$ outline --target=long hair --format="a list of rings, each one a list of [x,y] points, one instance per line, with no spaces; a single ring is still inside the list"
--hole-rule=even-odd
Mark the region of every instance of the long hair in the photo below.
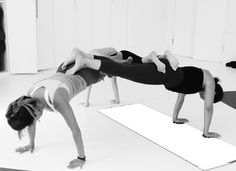
[[[37,106],[37,104],[39,101],[40,100],[30,97],[26,96],[22,96],[9,104],[6,114],[7,121],[11,128],[17,131],[18,131],[19,138],[21,138],[21,131],[28,126],[30,126],[34,121],[34,120],[36,117],[35,113],[34,113]]]

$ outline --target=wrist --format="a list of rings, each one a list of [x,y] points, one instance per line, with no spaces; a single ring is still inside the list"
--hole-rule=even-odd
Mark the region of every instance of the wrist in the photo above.
[[[208,131],[203,130],[203,135],[207,135],[208,133]]]
[[[86,156],[80,157],[81,156],[77,156],[77,159],[84,161],[86,161]]]
[[[177,120],[178,118],[178,116],[173,116],[172,118],[173,120]]]

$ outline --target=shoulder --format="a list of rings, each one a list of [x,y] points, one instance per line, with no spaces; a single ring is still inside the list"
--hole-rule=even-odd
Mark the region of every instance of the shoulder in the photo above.
[[[206,84],[211,85],[215,84],[214,83],[214,79],[211,73],[209,73],[211,72],[205,69],[202,69],[204,75],[203,84],[208,85]]]

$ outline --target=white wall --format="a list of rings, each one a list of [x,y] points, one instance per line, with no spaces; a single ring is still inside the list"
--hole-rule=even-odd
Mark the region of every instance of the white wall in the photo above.
[[[9,52],[8,54],[9,62],[9,71],[12,73],[37,73],[37,58],[36,35],[36,30],[35,7],[35,2],[31,0],[18,1],[16,0],[8,0],[6,2],[7,21],[8,37],[7,44]]]
[[[56,67],[67,58],[75,44],[75,1],[73,0],[65,0],[67,1],[61,0],[54,0],[54,35],[55,61],[55,67]]]
[[[111,29],[112,25],[111,20],[112,20],[111,15],[111,5],[112,1],[110,0],[98,0],[100,1],[94,0],[94,21],[93,25],[94,41],[94,47],[98,48],[100,47],[104,47],[111,46]]]
[[[37,68],[38,70],[42,70],[52,68],[55,66],[54,51],[54,11],[53,0],[39,0],[38,3],[38,12],[36,20],[37,24],[36,29],[37,27]]]
[[[111,10],[111,45],[112,47],[116,47],[118,49],[125,49],[127,46],[127,28],[128,16],[127,18],[128,12],[128,1],[126,0],[114,0],[112,1]]]
[[[94,1],[92,0],[76,0],[75,13],[75,36],[76,40],[75,42],[75,46],[80,48],[85,51],[88,51],[94,48],[94,35],[93,31],[94,21]]]
[[[13,7],[6,9],[8,10],[9,60],[11,72],[17,72],[19,61],[27,61],[31,60],[31,71],[26,70],[20,72],[35,72],[49,57],[41,58],[37,60],[37,57],[31,57],[39,50],[38,57],[43,56],[45,49],[54,49],[49,56],[54,56],[49,61],[57,66],[70,54],[71,49],[75,46],[87,51],[96,48],[111,46],[120,49],[127,49],[135,52],[141,55],[145,55],[152,50],[162,53],[166,49],[173,49],[176,54],[185,56],[193,56],[198,59],[217,61],[223,61],[236,60],[236,49],[234,46],[236,43],[236,25],[235,21],[236,15],[236,0],[193,0],[189,1],[185,0],[89,0],[52,0],[54,10],[52,16],[48,16],[48,22],[53,20],[54,34],[53,33],[54,41],[50,42],[50,46],[41,46],[35,49],[35,42],[32,38],[36,39],[35,32],[35,2],[30,2],[25,6],[31,5],[31,12],[26,14],[26,9],[19,13],[14,12],[19,9],[15,0],[8,0],[6,4],[14,3]],[[52,30],[46,33],[38,34],[38,38],[43,42],[44,37],[52,36]],[[31,28],[28,34],[17,34]],[[171,41],[174,36],[176,48],[171,45]],[[30,45],[19,47],[18,45],[23,43]],[[183,13],[175,13],[178,8]],[[192,51],[193,48],[195,54],[191,55]],[[31,21],[27,23],[27,17]],[[18,5],[22,7],[23,2]],[[177,2],[183,2],[179,4],[174,4]],[[17,33],[14,27],[17,26]],[[187,16],[190,12],[192,16]],[[27,24],[22,24],[25,20]],[[34,33],[34,37],[29,35]],[[42,30],[47,27],[41,27]],[[43,15],[44,19],[47,16]],[[178,47],[180,51],[176,50]]]
[[[236,43],[236,8],[236,1],[234,0],[228,0],[228,6],[227,15],[226,26],[225,31],[226,29],[224,36],[224,51],[223,55],[225,60],[224,61],[224,62],[228,62],[232,60],[236,60],[236,47],[235,49]]]
[[[217,61],[221,62],[223,59],[222,52],[223,54],[223,38],[225,30],[226,21],[227,1],[228,0],[197,0],[196,15],[195,31],[194,46],[194,58],[199,59],[213,61]]]
[[[167,33],[166,35],[167,30],[168,8],[168,1],[164,0],[144,0],[146,1],[128,0],[128,13],[127,18],[128,16],[127,27],[127,49],[132,50],[142,53],[147,53],[153,50],[160,52],[166,49],[167,44],[166,43]]]
[[[174,11],[174,23],[172,26],[174,31],[173,32],[173,46],[172,50],[174,54],[183,56],[188,57],[193,57],[194,41],[195,32],[196,4],[196,0],[175,0]]]
[[[84,50],[88,51],[94,48],[98,48],[110,46],[120,49],[128,49],[142,54],[146,54],[152,50],[154,50],[162,52],[167,47],[168,17],[168,1],[164,0],[100,0],[99,1],[93,0],[76,0],[76,46]]]
[[[54,1],[56,5],[54,6],[55,14],[55,56],[57,65],[68,55],[74,45],[86,51],[96,48],[111,46],[118,49],[127,49],[143,55],[147,54],[152,50],[162,53],[166,49],[172,49],[178,55],[193,57],[197,59],[222,62],[231,59],[236,58],[236,52],[234,46],[236,39],[236,26],[235,22],[236,10],[236,4],[235,0],[180,0],[87,0],[70,0],[66,3],[61,0]],[[173,47],[171,41],[174,37],[175,43]]]

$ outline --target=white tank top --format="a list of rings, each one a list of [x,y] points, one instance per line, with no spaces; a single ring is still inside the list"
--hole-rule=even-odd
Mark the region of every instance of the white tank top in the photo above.
[[[52,111],[56,111],[56,110],[53,104],[54,100],[54,96],[57,89],[60,88],[64,88],[68,92],[69,98],[70,99],[85,89],[86,89],[87,85],[87,84],[83,78],[78,75],[66,75],[62,73],[57,73],[48,78],[40,81],[34,84],[29,91],[29,95],[32,96],[35,91],[40,88],[43,87],[45,88],[44,97],[45,100],[48,105],[52,110]]]

